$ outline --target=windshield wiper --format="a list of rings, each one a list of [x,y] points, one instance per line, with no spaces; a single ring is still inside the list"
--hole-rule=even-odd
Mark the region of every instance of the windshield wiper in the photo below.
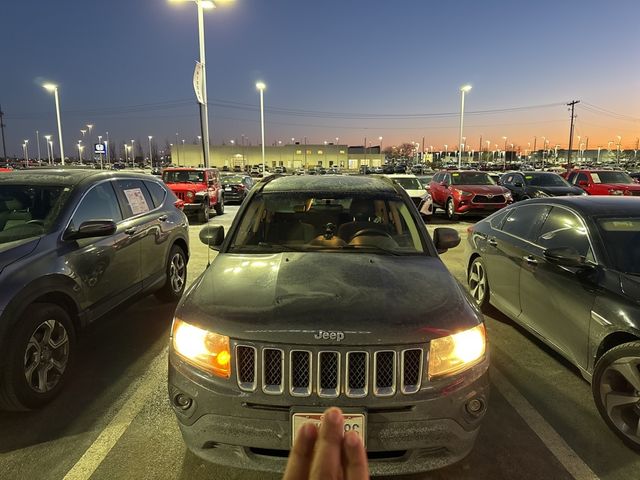
[[[633,276],[640,277],[640,273],[632,272],[623,272],[627,275]]]
[[[234,245],[230,247],[230,251],[240,251],[245,250],[255,252],[255,250],[265,249],[285,251],[307,251],[307,249],[302,246],[295,245],[281,244],[264,242],[260,242],[256,245]]]

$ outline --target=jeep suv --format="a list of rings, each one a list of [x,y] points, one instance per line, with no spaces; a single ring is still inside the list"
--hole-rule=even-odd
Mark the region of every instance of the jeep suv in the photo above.
[[[478,171],[441,171],[432,178],[429,189],[435,207],[444,209],[448,218],[453,221],[460,215],[471,214],[491,213],[513,202],[511,191],[506,188],[497,185],[487,173]]]
[[[590,195],[611,195],[640,196],[640,185],[624,171],[598,170],[573,170],[567,174],[567,181],[572,184],[581,188]]]
[[[213,168],[178,168],[165,168],[161,176],[163,180],[177,197],[184,202],[184,211],[187,215],[197,213],[199,221],[204,222],[208,221],[212,208],[218,216],[224,214],[224,195],[218,170]]]
[[[206,225],[199,234],[202,241],[220,252],[181,301],[172,324],[169,361],[169,399],[186,443],[195,454],[217,464],[264,471],[282,471],[300,425],[317,419],[328,406],[338,406],[344,411],[346,428],[359,432],[369,452],[371,475],[418,473],[461,461],[472,449],[488,404],[488,359],[483,318],[462,286],[453,278],[437,254],[460,243],[456,230],[436,227],[432,241],[416,208],[400,185],[385,177],[347,176],[340,178],[318,176],[271,176],[259,183],[248,196],[225,239],[223,226]]]

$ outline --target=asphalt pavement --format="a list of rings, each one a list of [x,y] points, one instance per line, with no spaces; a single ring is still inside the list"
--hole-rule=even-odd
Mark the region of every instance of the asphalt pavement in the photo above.
[[[280,477],[239,470],[224,469],[204,462],[187,451],[168,403],[166,389],[167,342],[173,313],[172,308],[148,297],[112,313],[83,333],[72,377],[65,391],[51,404],[39,411],[26,413],[0,413],[0,479],[257,479],[275,479]],[[597,413],[591,397],[590,387],[570,364],[500,314],[487,316],[492,386],[489,410],[475,448],[467,458],[452,467],[405,479],[584,479],[629,480],[640,478],[640,456],[627,449],[608,429]],[[192,256],[189,263],[189,283],[206,268],[207,259],[216,255],[198,241],[199,224],[190,226]],[[443,259],[454,275],[465,282],[466,251],[462,246],[444,254]],[[452,226],[464,237],[472,219],[450,224],[439,216],[427,227]],[[239,207],[227,205],[225,214],[209,221],[228,227]]]

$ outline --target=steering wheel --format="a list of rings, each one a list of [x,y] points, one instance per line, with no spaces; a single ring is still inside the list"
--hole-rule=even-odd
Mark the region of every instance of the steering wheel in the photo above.
[[[381,230],[374,228],[365,228],[358,231],[352,235],[351,240],[360,236],[382,236],[390,239],[394,239],[390,234]]]

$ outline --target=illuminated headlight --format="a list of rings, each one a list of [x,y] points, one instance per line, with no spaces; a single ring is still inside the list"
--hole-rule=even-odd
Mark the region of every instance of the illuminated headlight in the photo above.
[[[609,192],[610,195],[624,195],[624,191],[619,189],[610,189]]]
[[[229,337],[202,329],[187,323],[176,317],[173,322],[172,333],[172,345],[176,353],[195,366],[215,375],[224,378],[230,378],[231,362],[231,356],[229,344]]]
[[[478,326],[449,336],[435,339],[430,342],[430,347],[428,367],[428,374],[430,379],[436,377],[447,375],[460,372],[472,366],[481,361],[484,356],[486,347],[486,336],[484,324],[479,324]]]

